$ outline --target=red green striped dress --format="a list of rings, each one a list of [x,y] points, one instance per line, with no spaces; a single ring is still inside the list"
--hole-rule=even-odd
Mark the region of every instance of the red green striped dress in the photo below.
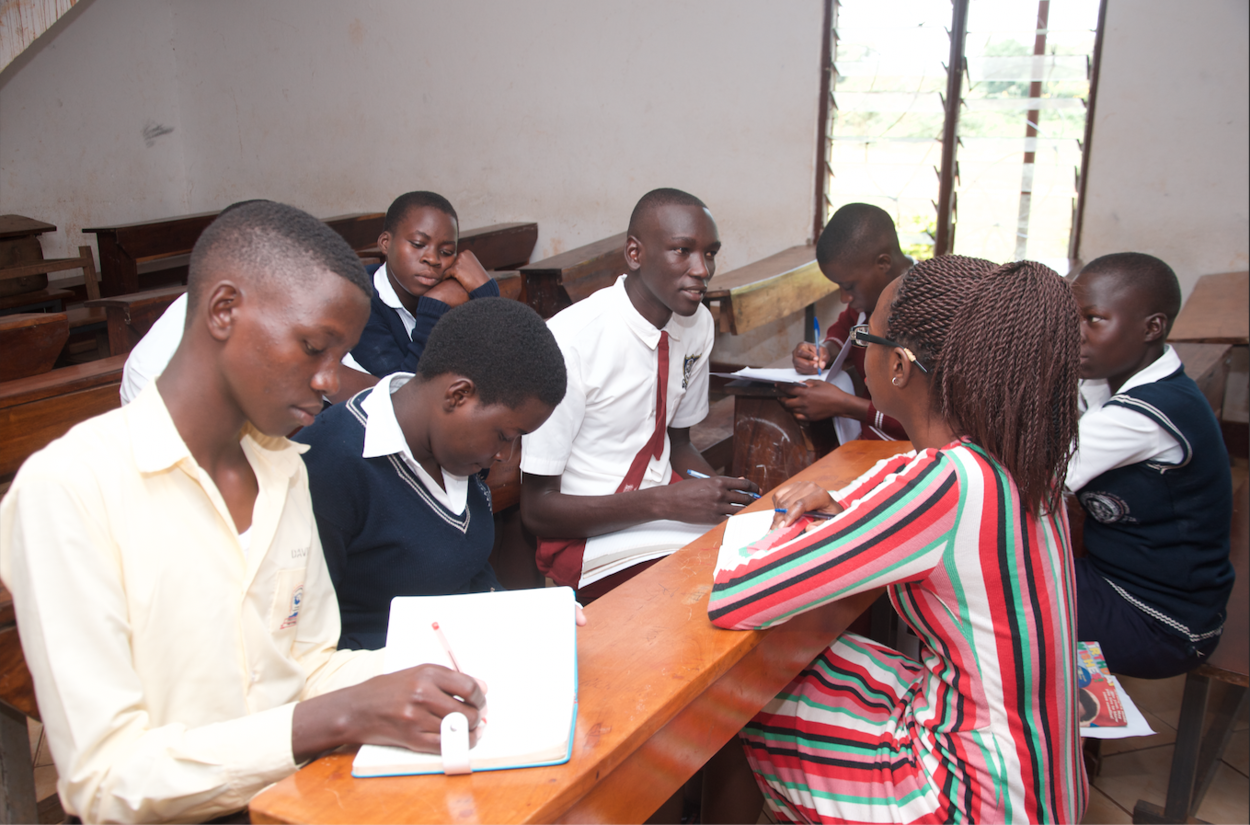
[[[884,461],[837,495],[846,512],[728,572],[718,573],[708,611],[715,625],[733,629],[766,628],[825,603],[885,584],[894,607],[921,640],[920,662],[852,634],[843,635],[757,715],[741,734],[768,806],[779,819],[800,822],[1080,822],[1088,789],[1080,752],[1076,695],[1075,595],[1066,511],[1038,516],[1022,511],[1017,489],[1010,476],[977,445],[955,442],[944,448],[901,455]]]

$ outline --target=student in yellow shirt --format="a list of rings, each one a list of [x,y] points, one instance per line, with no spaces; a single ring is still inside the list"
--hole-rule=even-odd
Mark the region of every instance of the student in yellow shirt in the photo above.
[[[484,687],[471,677],[432,664],[381,676],[381,651],[335,651],[341,620],[314,523],[302,450],[283,435],[309,423],[337,388],[337,364],[357,340],[369,314],[369,284],[358,258],[338,235],[308,214],[281,204],[257,201],[224,213],[199,239],[191,256],[186,330],[169,369],[126,407],[84,422],[26,461],[0,507],[0,575],[13,594],[22,641],[59,778],[58,791],[66,812],[88,821],[196,821],[239,810],[262,788],[290,773],[303,761],[340,744],[381,743],[437,752],[439,721],[453,709],[465,713],[476,735],[483,729]]]

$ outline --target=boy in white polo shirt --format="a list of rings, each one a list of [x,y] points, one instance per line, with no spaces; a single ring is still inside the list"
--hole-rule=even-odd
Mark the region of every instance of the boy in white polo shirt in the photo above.
[[[626,272],[618,281],[558,314],[548,322],[563,352],[568,373],[567,394],[545,425],[523,439],[521,512],[525,526],[538,537],[537,567],[557,583],[578,588],[580,601],[590,601],[690,541],[752,500],[757,485],[743,479],[718,477],[689,440],[689,428],[707,416],[709,362],[715,329],[710,313],[701,303],[721,245],[715,222],[702,201],[678,189],[657,189],[642,197],[632,213],[625,249]]]
[[[397,744],[437,753],[440,718],[453,710],[463,711],[476,728],[486,700],[476,679],[432,664],[383,676],[381,652],[335,651],[341,620],[313,518],[301,448],[282,435],[312,422],[326,395],[337,391],[339,361],[358,338],[369,314],[369,284],[357,257],[340,237],[318,220],[289,206],[260,201],[220,215],[198,240],[190,261],[187,326],[168,369],[124,408],[90,419],[27,460],[0,506],[0,574],[13,596],[23,646],[58,775],[58,789],[65,811],[86,821],[200,821],[243,808],[254,794],[326,749],[357,743]]]

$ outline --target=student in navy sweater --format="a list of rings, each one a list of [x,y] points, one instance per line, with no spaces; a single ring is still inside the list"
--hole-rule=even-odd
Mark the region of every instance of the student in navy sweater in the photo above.
[[[1230,560],[1231,483],[1228,455],[1211,407],[1165,340],[1181,305],[1180,289],[1172,269],[1159,259],[1141,253],[1119,253],[1098,258],[1086,266],[1072,287],[1082,310],[1080,446],[1070,463],[1066,482],[1085,510],[1084,543],[1089,556],[1076,560],[1079,640],[1099,642],[1111,671],[1140,678],[1161,678],[1187,672],[1203,662],[1217,646],[1234,577]]]
[[[490,492],[484,480],[492,464],[509,456],[521,435],[537,430],[565,395],[566,374],[563,356],[551,332],[534,310],[518,302],[497,298],[470,302],[449,311],[431,332],[416,375],[402,371],[384,377],[374,386],[323,412],[294,438],[311,446],[304,455],[315,514],[328,568],[339,599],[342,625],[341,649],[374,649],[384,646],[392,597],[399,595],[438,595],[502,589],[489,563],[494,533]]]
[[[388,260],[370,272],[373,282],[370,318],[357,346],[350,352],[355,363],[349,365],[378,378],[401,370],[414,373],[433,326],[450,309],[474,298],[499,297],[499,288],[471,251],[458,252],[458,217],[450,202],[438,193],[417,190],[400,196],[389,206],[378,244]]]

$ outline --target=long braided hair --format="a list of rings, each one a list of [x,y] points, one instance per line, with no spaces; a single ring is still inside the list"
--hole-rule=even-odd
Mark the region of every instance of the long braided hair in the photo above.
[[[1013,478],[1026,509],[1033,513],[1059,508],[1067,464],[1075,446],[1078,427],[1079,311],[1068,284],[1054,271],[1036,262],[1024,261],[997,266],[989,261],[959,256],[943,256],[920,263],[903,276],[889,314],[889,337],[910,347],[921,362],[930,368],[933,408],[960,434],[986,450]]]

